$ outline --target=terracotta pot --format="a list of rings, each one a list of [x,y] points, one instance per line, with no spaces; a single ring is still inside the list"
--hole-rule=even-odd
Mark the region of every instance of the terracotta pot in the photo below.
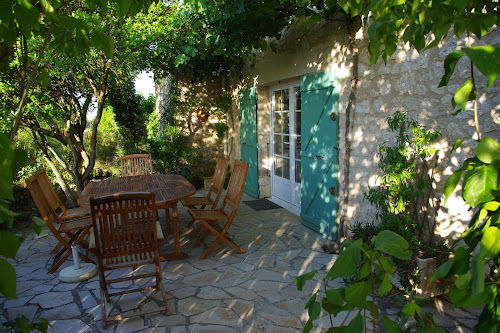
[[[209,110],[200,109],[196,111],[197,117],[200,122],[206,122],[208,119],[210,115],[210,114]]]

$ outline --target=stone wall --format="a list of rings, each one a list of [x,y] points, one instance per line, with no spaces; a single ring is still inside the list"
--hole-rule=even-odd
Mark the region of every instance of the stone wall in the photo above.
[[[443,62],[447,54],[465,45],[465,40],[451,37],[437,47],[421,54],[402,45],[386,64],[381,60],[373,66],[369,65],[367,32],[360,28],[356,35],[356,42],[359,48],[359,80],[355,107],[351,114],[352,138],[350,162],[348,221],[352,223],[357,221],[365,223],[373,221],[375,210],[363,197],[363,193],[368,191],[370,186],[376,186],[375,176],[378,171],[376,149],[378,144],[385,141],[394,142],[396,137],[389,130],[386,119],[398,110],[407,111],[410,116],[429,128],[440,132],[444,135],[437,145],[439,156],[437,193],[441,193],[444,182],[466,156],[471,147],[461,149],[449,159],[450,146],[459,138],[474,135],[474,126],[471,110],[453,117],[450,102],[454,92],[469,75],[469,65],[464,59],[460,59],[454,78],[447,87],[437,88],[443,72]],[[289,81],[298,81],[303,75],[330,70],[335,71],[338,79],[339,103],[339,137],[340,157],[339,186],[342,182],[344,173],[342,160],[345,156],[345,111],[350,93],[352,56],[348,51],[346,30],[342,23],[326,22],[307,29],[302,26],[294,27],[279,41],[278,53],[266,52],[258,53],[255,62],[245,70],[243,77],[231,81],[232,92],[237,101],[239,90],[257,86],[258,98],[259,181],[261,196],[266,197],[270,195],[270,169],[271,165],[269,152],[270,132],[270,87]],[[482,134],[500,138],[500,85],[498,81],[485,92],[485,81],[482,77],[477,80],[480,89],[479,109]],[[444,237],[458,238],[471,216],[460,197],[453,196],[438,213],[439,231]],[[232,115],[235,121],[231,136],[234,140],[230,144],[235,153],[232,158],[239,158],[239,109],[237,102],[232,107]],[[480,43],[500,44],[497,29],[488,35]]]
[[[175,77],[177,89],[177,99],[180,103],[176,106],[177,110],[176,125],[182,128],[189,137],[190,143],[194,148],[201,148],[202,160],[206,162],[214,162],[215,164],[217,153],[226,151],[226,140],[217,137],[215,128],[215,124],[223,119],[212,112],[207,121],[202,122],[198,119],[196,113],[191,109],[187,107],[190,101],[198,100],[203,102],[208,105],[213,104],[222,91],[222,84],[221,79],[207,80],[203,82],[194,82],[188,76]],[[162,81],[156,84],[157,109],[161,108],[165,101],[165,95],[163,90],[166,84]]]

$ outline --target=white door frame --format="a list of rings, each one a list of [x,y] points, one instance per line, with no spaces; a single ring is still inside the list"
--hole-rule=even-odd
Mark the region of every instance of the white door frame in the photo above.
[[[297,139],[301,135],[296,133],[296,120],[295,116],[297,111],[300,112],[300,110],[296,110],[295,88],[300,88],[300,81],[290,83],[271,87],[270,90],[270,101],[271,123],[270,127],[271,157],[271,196],[270,200],[299,216],[300,214],[300,206],[301,202],[300,197],[301,193],[300,182],[296,182],[296,173],[300,174],[300,168],[296,171],[295,164],[297,159],[295,155]],[[274,94],[276,91],[288,89],[289,105],[288,111],[289,121],[289,146],[290,176],[290,180],[276,176],[275,171],[276,164],[275,155],[275,112],[276,108]]]

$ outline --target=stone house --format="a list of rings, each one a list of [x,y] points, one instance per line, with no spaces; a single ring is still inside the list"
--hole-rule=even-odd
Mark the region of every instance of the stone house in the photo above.
[[[444,72],[443,63],[446,55],[465,45],[465,40],[450,36],[437,47],[419,54],[413,49],[402,45],[386,63],[381,59],[371,67],[369,63],[367,28],[361,27],[354,37],[359,52],[358,82],[354,105],[348,117],[346,113],[351,89],[353,54],[349,51],[347,30],[343,22],[325,22],[308,27],[298,25],[289,29],[279,41],[277,51],[256,51],[255,57],[244,70],[241,77],[230,79],[226,82],[210,82],[211,94],[220,92],[223,87],[232,95],[233,104],[227,118],[229,129],[223,143],[224,152],[231,155],[231,160],[242,159],[251,163],[245,191],[254,197],[267,198],[300,216],[304,224],[334,239],[338,236],[339,215],[343,214],[346,222],[343,231],[345,236],[349,224],[372,222],[375,218],[375,209],[364,197],[363,193],[375,186],[378,169],[377,145],[385,141],[394,142],[395,136],[388,127],[386,120],[398,110],[409,112],[409,116],[429,128],[442,133],[442,138],[436,145],[438,153],[435,193],[441,193],[446,179],[466,156],[470,147],[461,149],[449,159],[450,146],[459,138],[473,136],[475,132],[471,110],[454,117],[450,101],[454,93],[470,74],[465,58],[460,60],[453,79],[447,87],[436,88]],[[477,75],[480,89],[479,102],[480,124],[483,135],[500,138],[500,85],[498,81],[486,91],[484,78]],[[444,237],[459,238],[471,216],[460,196],[454,196],[448,200],[446,207],[438,207],[436,216],[438,232]],[[213,125],[204,125],[193,137],[194,143],[206,146],[213,134]],[[189,93],[207,96],[207,85],[196,87],[183,83],[181,98]],[[496,28],[479,43],[500,45],[500,35]]]

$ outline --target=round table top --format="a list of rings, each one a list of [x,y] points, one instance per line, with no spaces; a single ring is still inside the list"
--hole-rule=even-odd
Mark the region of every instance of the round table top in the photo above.
[[[90,208],[90,197],[98,197],[112,194],[128,192],[155,192],[155,200],[157,204],[161,204],[177,202],[186,197],[193,195],[196,191],[192,184],[181,175],[165,174],[151,174],[149,175],[143,175],[114,178],[104,180],[88,184],[78,198],[78,206]]]

